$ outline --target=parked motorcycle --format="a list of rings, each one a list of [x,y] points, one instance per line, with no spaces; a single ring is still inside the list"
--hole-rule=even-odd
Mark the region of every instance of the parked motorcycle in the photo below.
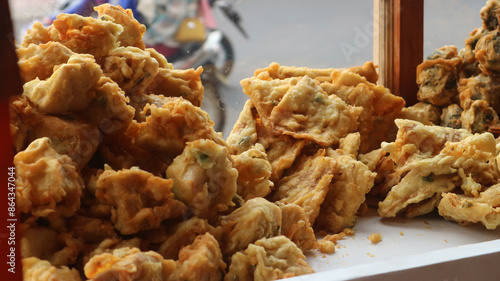
[[[236,27],[244,37],[249,38],[240,23],[240,16],[234,8],[233,2],[225,0],[71,0],[64,2],[58,10],[54,12],[52,16],[43,20],[43,24],[50,25],[59,13],[74,13],[86,16],[94,16],[95,12],[92,7],[106,3],[121,6],[126,9],[131,9],[136,19],[147,27],[143,40],[147,47],[152,47],[165,56],[170,63],[177,69],[196,68],[201,65],[204,70],[201,77],[205,89],[202,107],[211,117],[215,124],[215,130],[222,132],[225,121],[225,105],[221,97],[219,89],[225,84],[228,76],[232,70],[234,58],[234,51],[230,41],[217,26],[213,13],[214,8],[220,10]]]

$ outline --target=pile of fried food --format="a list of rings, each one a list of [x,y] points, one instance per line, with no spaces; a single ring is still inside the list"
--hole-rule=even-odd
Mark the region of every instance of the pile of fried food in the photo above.
[[[98,18],[61,14],[49,28],[36,23],[17,47],[21,75],[25,82],[22,95],[11,98],[11,131],[17,153],[14,158],[17,174],[17,206],[20,211],[24,280],[272,280],[314,273],[303,253],[316,249],[329,253],[335,251],[336,234],[348,233],[374,197],[381,217],[401,215],[412,217],[432,212],[437,207],[443,217],[463,224],[482,222],[489,230],[500,225],[500,193],[497,140],[484,126],[494,130],[498,118],[494,106],[498,100],[492,59],[483,56],[492,56],[498,21],[488,30],[498,1],[489,1],[484,10],[485,24],[459,57],[453,47],[444,46],[419,67],[419,104],[406,108],[404,100],[377,83],[378,77],[374,63],[347,69],[317,69],[279,66],[276,62],[255,71],[254,76],[241,81],[244,93],[250,97],[226,141],[214,128],[210,116],[199,108],[203,100],[202,69],[175,70],[160,53],[146,47],[141,39],[146,28],[134,19],[131,12],[107,4],[96,7]],[[318,241],[315,236],[319,232],[331,234]]]

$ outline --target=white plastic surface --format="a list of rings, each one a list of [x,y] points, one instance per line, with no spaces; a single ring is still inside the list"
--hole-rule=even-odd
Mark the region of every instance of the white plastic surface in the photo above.
[[[410,219],[399,218],[383,219],[378,217],[375,210],[370,210],[368,216],[360,217],[355,229],[354,237],[346,237],[338,241],[339,246],[334,254],[326,255],[316,251],[307,254],[308,261],[317,273],[312,275],[296,277],[288,280],[317,280],[321,281],[332,280],[451,280],[500,280],[500,229],[488,230],[481,225],[463,226],[444,219],[436,214],[432,214]],[[382,241],[374,245],[367,237],[372,233],[381,233]]]

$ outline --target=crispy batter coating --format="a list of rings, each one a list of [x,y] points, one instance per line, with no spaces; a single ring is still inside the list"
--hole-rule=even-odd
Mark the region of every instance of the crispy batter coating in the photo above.
[[[370,189],[369,193],[371,196],[385,198],[390,189],[394,183],[392,183],[392,179],[394,176],[394,172],[395,166],[394,161],[386,154],[388,154],[383,148],[379,148],[370,152],[366,154],[362,154],[358,156],[358,160],[365,164],[373,172],[377,174],[374,181],[374,186]]]
[[[276,205],[263,198],[258,197],[246,201],[242,206],[226,216],[221,217],[220,223],[222,227],[223,231],[221,242],[221,246],[222,250],[225,255],[231,255],[238,251],[245,249],[247,245],[260,239],[260,238],[276,236],[280,234],[282,217],[281,209]]]
[[[256,145],[246,151],[242,152],[241,154],[232,156],[233,165],[238,171],[238,175],[237,184],[238,182],[237,194],[241,196],[245,201],[256,197],[266,197],[271,191],[271,187],[275,184],[269,180],[272,172],[272,167],[267,158],[264,147],[258,143]]]
[[[76,239],[70,234],[65,232],[61,233],[48,227],[36,226],[31,226],[23,230],[23,235],[21,238],[21,254],[23,258],[34,257],[49,261],[51,265],[58,267],[65,265],[72,265],[76,260],[83,245],[81,241]]]
[[[156,76],[148,87],[146,91],[152,93],[172,97],[181,97],[189,101],[196,106],[201,106],[203,98],[204,88],[201,81],[201,75],[203,71],[203,67],[199,67],[196,69],[186,69],[186,70],[167,68],[160,68]]]
[[[175,158],[173,162],[166,171],[167,177],[173,179],[173,192],[178,199],[189,206],[193,214],[201,218],[210,218],[221,212],[228,210],[229,206],[233,206],[232,199],[236,193],[238,172],[232,165],[229,152],[227,148],[218,144],[213,141],[200,139],[192,142],[188,142],[182,154]]]
[[[71,269],[65,266],[59,268],[52,265],[47,261],[39,259],[35,257],[31,257],[22,259],[23,273],[23,280],[28,281],[52,281],[56,280],[63,281],[80,281],[81,279],[78,271],[73,268]]]
[[[102,69],[105,75],[109,77],[119,85],[121,89],[129,95],[136,92],[141,92],[153,81],[159,70],[159,65],[156,59],[153,58],[149,52],[136,47],[132,47],[118,47],[109,51],[102,63]]]
[[[353,131],[357,128],[357,119],[362,112],[361,108],[353,107],[348,105],[338,97],[326,94],[315,80],[305,76],[301,78],[293,78],[267,81],[256,78],[248,78],[241,81],[244,93],[250,96],[266,128],[276,134],[290,135],[298,139],[307,139],[326,146],[338,143],[338,139]]]
[[[440,215],[449,220],[457,222],[464,225],[481,222],[487,229],[496,229],[500,223],[500,184],[495,184],[479,194],[479,197],[469,197],[469,196],[452,193],[446,193],[442,194],[442,199],[439,204],[438,209]]]
[[[21,75],[25,82],[31,81],[36,78],[43,80],[47,79],[52,75],[54,67],[61,64],[67,63],[70,57],[75,54],[68,48],[58,42],[50,42],[38,45],[32,44],[25,47],[20,47],[15,50],[18,56],[18,64]]]
[[[461,117],[463,110],[458,104],[452,104],[442,109],[442,113],[440,117],[441,120],[440,123],[441,126],[448,127],[456,129],[462,128]]]
[[[462,169],[462,174],[471,175],[473,180],[481,184],[489,185],[496,181],[496,174],[493,162],[496,154],[496,143],[494,137],[489,133],[483,133],[466,137],[458,141],[448,141],[436,156],[428,155],[425,157],[405,163],[405,169],[409,171],[401,180],[398,184],[391,189],[384,201],[379,204],[379,216],[388,217],[394,216],[405,208],[410,204],[419,203],[433,197],[437,194],[448,192],[459,186],[461,180],[459,170]],[[432,207],[426,210],[432,211]]]
[[[98,6],[94,8],[98,13],[98,18],[101,20],[111,20],[109,19],[111,16],[113,22],[122,26],[124,31],[119,35],[117,39],[119,42],[120,46],[131,46],[143,49],[145,48],[144,41],[143,43],[142,38],[146,30],[145,25],[141,24],[133,17],[133,13],[131,9],[123,9],[120,5],[114,6],[106,3]]]
[[[479,63],[479,67],[484,74],[489,75],[493,74],[500,71],[500,52],[496,51],[500,48],[500,34],[498,30],[494,30],[487,33],[479,39],[477,43],[474,51],[475,57]]]
[[[14,163],[17,172],[16,187],[16,197],[18,210],[23,213],[27,213],[37,217],[45,217],[53,213],[63,217],[70,217],[77,211],[80,206],[80,199],[84,186],[83,181],[77,170],[75,163],[68,156],[57,153],[51,145],[50,139],[46,138],[41,138],[34,141],[23,151],[16,154],[14,158]]]
[[[56,67],[53,74],[47,80],[41,80],[37,78],[24,84],[23,89],[23,94],[43,112],[51,114],[62,114],[75,111],[84,111],[95,96],[94,88],[103,74],[100,67],[91,56],[76,54],[70,57],[67,63]]]
[[[114,229],[112,222],[103,219],[90,217],[86,217],[81,215],[74,215],[68,222],[68,230],[75,238],[79,239],[83,239],[84,243],[91,244],[99,243],[105,239],[110,238],[117,237],[117,234]]]
[[[253,112],[255,108],[250,98],[245,103],[237,121],[235,123],[231,132],[226,140],[229,147],[231,147],[235,154],[240,154],[254,146],[257,140],[257,122],[254,117]]]
[[[432,104],[424,102],[419,102],[414,105],[402,109],[401,117],[399,118],[412,120],[417,121],[426,125],[439,125],[441,121],[440,117],[442,112],[441,108]]]
[[[203,234],[208,233],[212,234],[219,241],[222,234],[222,227],[214,227],[209,224],[207,220],[199,218],[195,216],[187,220],[177,224],[171,228],[173,232],[159,247],[157,251],[159,253],[166,259],[172,259],[177,260],[179,252],[182,247],[187,246],[193,243],[196,237]]]
[[[187,210],[186,206],[182,203],[176,200],[172,192],[173,180],[160,178],[142,170],[134,168],[117,171],[109,169],[106,170],[98,176],[96,184],[97,190],[95,194],[96,198],[103,204],[108,204],[112,206],[112,215],[111,219],[116,229],[122,234],[132,234],[142,231],[158,228],[161,222],[166,219],[172,218],[176,218],[184,214]]]
[[[59,14],[53,23],[48,29],[51,40],[61,43],[76,53],[89,54],[93,55],[96,60],[106,56],[110,50],[119,46],[118,37],[124,31],[122,26],[111,21],[102,19],[95,19],[91,17],[85,17],[75,14]]]
[[[154,105],[147,107],[150,113],[145,122],[137,123],[133,129],[129,132],[137,145],[147,150],[161,155],[165,158],[171,160],[183,152],[187,142],[203,139],[211,140],[220,145],[227,146],[221,135],[214,130],[212,121],[206,112],[193,105],[188,101],[181,98],[172,97],[174,98],[166,98],[166,102],[161,108]]]
[[[420,86],[417,95],[418,101],[427,102],[437,106],[445,106],[451,104],[458,94],[457,90],[458,76],[458,70],[463,60],[458,56],[451,59],[438,58],[433,60],[426,60],[417,67],[417,84]]]
[[[139,249],[126,247],[114,250],[112,253],[105,253],[97,255],[91,258],[84,268],[85,276],[90,280],[100,281],[111,280],[146,280],[159,281],[168,280],[176,266],[174,260],[165,260],[158,254],[152,251],[142,252]]]
[[[324,201],[333,177],[338,165],[333,158],[325,156],[325,150],[320,150],[313,156],[301,156],[297,164],[288,171],[286,175],[276,184],[276,191],[273,195],[273,201],[280,201],[285,204],[292,203],[299,205],[303,208],[311,225],[313,225],[315,220],[320,212],[320,206]]]
[[[22,41],[20,45],[20,47],[27,47],[31,44],[36,44],[36,45],[48,43],[50,40],[51,42],[51,36],[49,32],[49,28],[46,28],[42,23],[37,21],[32,26],[32,28],[27,30],[27,34],[24,36]]]
[[[365,200],[365,196],[373,186],[376,174],[370,171],[366,165],[347,155],[340,155],[330,150],[329,155],[336,161],[337,169],[334,174],[333,179],[330,184],[325,200],[321,206],[320,212],[314,225],[330,231],[337,234],[346,228],[353,227],[357,221],[356,213]]]
[[[124,132],[131,123],[134,116],[134,108],[127,104],[129,99],[125,96],[125,92],[121,90],[118,84],[106,77],[101,77],[96,88],[96,96],[90,103],[85,111],[78,113],[81,117],[89,121],[99,128],[100,132],[104,135],[104,141],[112,140],[116,140],[116,136]]]
[[[480,73],[480,75],[468,78],[469,79],[461,79],[459,85],[460,85],[458,89],[460,94],[460,106],[465,110],[469,109],[475,100],[483,100],[487,102],[489,106],[493,108],[496,112],[500,112],[500,82],[498,78],[484,75]]]
[[[278,205],[281,209],[282,215],[281,230],[281,234],[285,236],[291,240],[295,245],[304,252],[310,250],[317,248],[317,242],[315,234],[313,229],[307,218],[307,217],[303,208],[295,204],[280,204],[278,201]]]
[[[494,109],[490,107],[486,101],[482,100],[476,100],[471,104],[469,109],[463,111],[460,119],[462,126],[462,128],[466,129],[472,133],[479,133],[483,132],[488,131],[490,127],[496,127],[500,124],[499,118],[497,113]]]
[[[173,275],[174,279],[169,280],[177,280],[196,281],[200,280],[207,281],[221,281],[225,271],[226,265],[222,258],[223,258],[218,241],[209,233],[197,236],[192,244],[182,248],[179,253],[179,259],[177,262],[177,268]]]
[[[224,281],[240,280],[241,281],[252,280],[257,281],[274,280],[304,275],[314,273],[314,271],[309,264],[305,261],[305,257],[300,249],[294,243],[284,236],[278,236],[270,238],[263,238],[248,246],[244,252],[238,252],[233,255],[231,259],[231,263],[228,272],[224,278]]]
[[[480,12],[480,16],[483,22],[483,26],[490,30],[495,30],[498,26],[498,13],[500,10],[500,2],[497,0],[488,0],[485,5],[481,8]]]
[[[76,163],[79,170],[83,168],[88,162],[96,150],[100,140],[100,135],[99,131],[95,126],[88,124],[82,119],[72,115],[59,117],[43,114],[33,107],[31,103],[24,97],[17,97],[10,100],[10,113],[12,117],[11,129],[15,141],[16,151],[24,150],[31,142],[39,138],[46,137],[50,138],[52,147],[59,153],[67,155]]]

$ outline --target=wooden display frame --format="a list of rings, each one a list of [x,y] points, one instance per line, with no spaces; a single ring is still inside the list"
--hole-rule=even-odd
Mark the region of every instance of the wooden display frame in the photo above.
[[[375,64],[379,66],[379,84],[383,85],[388,88],[396,95],[401,96],[406,100],[407,106],[412,105],[418,102],[417,97],[418,87],[416,83],[416,68],[421,63],[423,58],[424,0],[374,0],[374,33],[373,56]]]

